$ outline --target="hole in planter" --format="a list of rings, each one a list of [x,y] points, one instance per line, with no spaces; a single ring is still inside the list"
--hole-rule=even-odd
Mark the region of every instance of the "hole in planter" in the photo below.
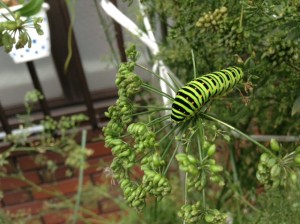
[[[35,54],[38,54],[38,51],[35,51]]]
[[[37,41],[38,40],[34,39],[32,41],[33,44],[37,43]]]

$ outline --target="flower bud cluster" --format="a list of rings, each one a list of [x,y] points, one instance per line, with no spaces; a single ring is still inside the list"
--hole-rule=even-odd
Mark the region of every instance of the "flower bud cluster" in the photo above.
[[[164,196],[170,193],[171,191],[171,186],[168,179],[162,174],[153,170],[147,169],[145,171],[144,169],[144,174],[142,182],[144,186],[146,191],[150,194],[156,197],[160,200]]]
[[[138,185],[132,182],[130,179],[126,178],[124,179],[122,179],[120,183],[120,186],[123,191],[125,200],[129,205],[130,206],[135,208],[138,210],[140,210],[145,206],[146,192],[143,186],[142,185]]]
[[[260,158],[256,175],[257,179],[263,184],[267,187],[271,187],[275,188],[279,186],[281,181],[281,174],[283,171],[282,167],[279,164],[277,158],[275,158],[266,153],[263,153]]]
[[[144,157],[141,162],[142,166],[141,165],[142,170],[162,170],[166,163],[165,162],[159,154],[158,152],[153,153],[155,154],[150,154]]]
[[[224,213],[222,213],[216,209],[207,209],[202,207],[200,202],[196,202],[195,204],[187,204],[183,205],[177,215],[183,219],[184,219],[185,223],[190,224],[196,223],[211,224],[225,224],[227,219],[227,215]]]
[[[271,62],[272,66],[274,66],[274,67],[279,65],[288,63],[293,64],[297,64],[298,61],[299,63],[299,53],[300,55],[299,46],[299,40],[283,40],[280,38],[274,38],[274,40],[270,40],[270,41],[267,45],[268,48],[262,56],[262,59],[265,58]]]
[[[259,162],[257,171],[256,176],[260,183],[264,184],[266,188],[274,188],[290,186],[295,186],[298,180],[298,176],[294,168],[300,165],[300,145],[294,151],[282,157],[281,153],[276,157],[271,155],[267,153],[263,153],[260,157],[260,161]],[[273,151],[278,152],[282,151],[282,147],[275,139],[271,139],[270,143],[270,147]]]
[[[187,181],[188,191],[192,191],[194,189],[201,191],[206,185],[207,181],[210,180],[219,184],[220,185],[224,184],[223,178],[218,174],[223,170],[223,166],[217,165],[215,159],[211,158],[214,154],[216,150],[216,146],[213,144],[209,144],[207,141],[204,145],[204,152],[206,156],[201,161],[194,156],[190,154],[182,153],[176,154],[176,158],[179,163],[179,169],[187,173],[188,173],[188,179]]]
[[[112,153],[115,158],[118,158],[124,169],[128,169],[134,166],[135,158],[136,158],[136,154],[134,150],[129,144],[124,141],[120,139],[110,139],[106,141],[106,146],[111,148]]]
[[[116,104],[109,107],[107,112],[105,112],[105,116],[112,119],[110,120],[114,122],[112,123],[117,123],[125,127],[127,125],[132,121],[132,115],[134,111],[133,105],[131,99],[123,96],[120,96],[118,100],[117,99]]]
[[[153,196],[160,199],[171,191],[171,187],[169,182],[163,173],[165,162],[156,149],[157,145],[155,133],[145,124],[140,122],[136,123],[132,123],[132,115],[136,112],[133,103],[134,97],[140,90],[143,81],[136,75],[133,72],[137,55],[135,48],[130,48],[129,57],[134,62],[128,62],[121,65],[118,72],[116,82],[119,97],[115,105],[111,106],[105,114],[110,120],[107,125],[103,130],[105,141],[105,146],[111,148],[114,158],[110,167],[114,177],[120,184],[125,199],[130,206],[140,210],[145,206],[147,196]],[[138,161],[141,161],[141,168],[144,174],[140,182],[130,178],[130,169],[138,164]]]
[[[127,132],[133,136],[135,140],[135,144],[134,147],[137,153],[143,152],[141,151],[148,152],[150,148],[151,149],[159,145],[158,144],[156,141],[155,137],[155,133],[150,130],[149,129],[146,124],[142,123],[133,123],[129,125],[127,129]]]
[[[103,128],[103,131],[105,139],[105,146],[112,149],[112,153],[115,157],[112,163],[111,168],[112,168],[114,177],[119,180],[125,177],[126,170],[130,169],[135,163],[136,153],[133,147],[125,141],[122,140],[121,137],[125,132],[126,128],[132,121],[132,115],[135,111],[132,102],[134,95],[140,91],[141,80],[138,76],[133,73],[134,67],[134,62],[122,63],[118,71],[116,83],[118,90],[119,97],[115,105],[110,106],[105,114],[110,120],[107,125],[107,126]]]
[[[129,62],[126,64],[121,64],[120,68],[119,68],[115,82],[118,88],[118,95],[120,96],[124,96],[130,98],[131,98],[135,95],[140,92],[141,88],[142,82],[141,78],[134,73],[133,72],[134,66],[134,62]]]
[[[219,44],[222,46],[224,46],[229,52],[233,52],[236,50],[241,50],[245,39],[246,38],[250,36],[250,33],[238,27],[239,26],[232,23],[234,22],[229,22],[228,24],[224,25],[224,29],[220,32],[221,35]]]
[[[223,28],[223,24],[225,19],[227,16],[227,9],[225,6],[221,6],[223,7],[218,8],[213,12],[204,13],[198,20],[196,24],[196,26],[202,28],[203,30],[204,31],[210,28],[214,29],[212,30],[217,30]]]

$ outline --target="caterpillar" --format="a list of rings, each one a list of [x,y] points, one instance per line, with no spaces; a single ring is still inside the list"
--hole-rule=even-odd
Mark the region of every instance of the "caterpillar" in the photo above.
[[[174,99],[172,106],[171,119],[176,122],[181,122],[189,119],[195,116],[195,115],[201,108],[211,97],[219,95],[225,92],[230,90],[242,79],[243,75],[241,68],[233,66],[225,69],[204,75],[193,80],[189,82],[178,91]]]

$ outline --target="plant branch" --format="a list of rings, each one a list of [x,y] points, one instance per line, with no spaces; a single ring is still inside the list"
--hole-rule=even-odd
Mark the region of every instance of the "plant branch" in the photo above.
[[[269,154],[275,158],[277,156],[269,149],[252,138],[248,135],[239,130],[234,127],[230,125],[225,122],[224,122],[213,116],[208,114],[201,113],[200,115],[204,118],[209,119],[207,120],[212,120],[222,125],[227,127],[245,138],[251,142],[256,145],[260,148],[265,152]]]
[[[78,216],[78,213],[80,206],[81,197],[83,185],[84,167],[85,156],[83,154],[80,159],[81,159],[81,163],[79,171],[78,188],[76,196],[76,203],[74,209],[74,211],[73,224],[76,224]],[[86,145],[87,131],[85,130],[82,131],[81,148],[83,150],[85,150]]]

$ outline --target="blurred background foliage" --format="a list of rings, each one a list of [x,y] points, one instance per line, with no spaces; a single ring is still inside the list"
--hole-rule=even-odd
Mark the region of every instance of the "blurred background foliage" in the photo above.
[[[148,12],[153,18],[153,27],[159,20],[162,36],[160,58],[164,60],[175,74],[185,83],[193,78],[191,50],[195,54],[197,74],[200,75],[222,69],[231,65],[238,65],[243,67],[245,73],[244,86],[238,86],[241,92],[235,95],[215,100],[210,109],[221,118],[229,122],[242,130],[247,130],[254,123],[260,134],[274,134],[291,135],[299,133],[300,126],[298,122],[300,114],[296,113],[292,116],[292,108],[296,100],[300,95],[300,54],[299,42],[300,32],[300,2],[287,0],[282,1],[264,0],[253,1],[249,0],[238,1],[234,0],[213,1],[179,0],[144,0],[143,3],[147,5]]]
[[[238,84],[238,90],[234,90],[226,96],[222,96],[214,99],[208,110],[219,118],[248,134],[267,135],[292,135],[299,136],[300,127],[299,118],[300,82],[300,0],[244,0],[240,1],[234,0],[204,1],[190,0],[142,0],[143,4],[147,5],[147,12],[152,19],[152,26],[161,34],[160,51],[158,58],[163,60],[184,84],[193,79],[193,68],[192,51],[195,56],[197,76],[235,65],[242,67],[245,74],[243,84]],[[297,223],[298,218],[296,214],[299,210],[299,205],[294,199],[299,200],[299,188],[281,188],[277,190],[266,190],[257,182],[256,174],[260,153],[254,145],[226,136],[230,143],[222,142],[217,142],[220,157],[225,167],[229,168],[229,172],[225,173],[226,183],[223,189],[208,188],[211,206],[216,205],[218,209],[230,210],[236,212],[228,216],[233,218],[228,223],[272,223]],[[231,172],[229,149],[233,149],[236,167],[243,196],[239,199],[237,187]],[[240,207],[234,203],[236,199],[242,201],[246,198],[261,211],[245,209],[239,212]],[[299,142],[282,143],[282,147],[286,153],[293,151]],[[208,122],[205,126],[207,135],[214,135],[219,129]],[[197,199],[197,193],[193,192],[193,197]],[[134,2],[123,0],[130,5]],[[294,186],[299,186],[299,181]],[[142,20],[140,15],[140,24]]]

